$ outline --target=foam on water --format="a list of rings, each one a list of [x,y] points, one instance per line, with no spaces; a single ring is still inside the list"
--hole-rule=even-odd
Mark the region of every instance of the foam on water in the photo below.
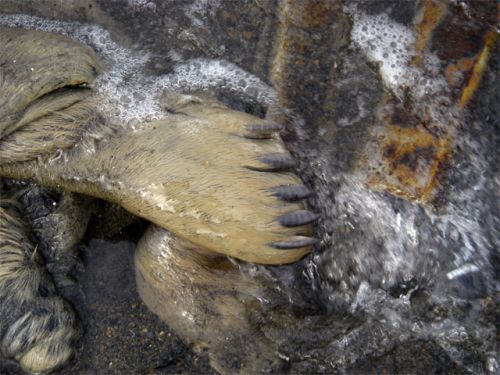
[[[190,3],[188,2],[184,7],[184,12],[191,21],[194,27],[200,27],[204,25],[203,19],[207,13],[213,15],[217,8],[219,8],[221,4],[221,0],[196,0]]]
[[[462,363],[467,354],[468,346],[481,342],[483,353],[491,353],[486,358],[485,368],[496,368],[494,339],[482,340],[492,335],[493,326],[475,324],[474,316],[485,307],[479,304],[471,309],[467,304],[498,292],[500,286],[494,275],[498,266],[492,263],[492,254],[498,251],[500,221],[494,210],[498,205],[499,179],[491,176],[491,167],[487,162],[493,143],[484,132],[484,124],[464,124],[465,114],[458,112],[450,102],[448,88],[438,69],[439,63],[435,55],[424,56],[422,67],[412,66],[414,36],[412,30],[390,19],[387,14],[367,15],[352,6],[349,10],[353,20],[352,43],[370,60],[379,64],[380,74],[386,88],[401,99],[406,91],[415,99],[416,110],[429,115],[436,134],[449,134],[459,152],[454,156],[451,179],[453,186],[445,204],[437,211],[419,204],[374,191],[366,185],[367,171],[344,172],[340,174],[329,167],[329,161],[314,160],[309,167],[317,169],[315,187],[320,202],[327,202],[331,194],[331,186],[338,186],[334,193],[335,201],[325,209],[323,219],[332,221],[331,231],[322,233],[326,250],[309,259],[306,276],[313,288],[322,292],[327,306],[333,310],[345,308],[353,314],[366,314],[368,323],[331,343],[335,355],[340,354],[332,366],[337,369],[356,359],[356,352],[368,353],[388,350],[410,338],[418,340],[434,340],[456,363]],[[430,309],[438,305],[447,312],[441,317],[427,318],[412,307],[412,296],[422,291],[428,292],[427,303]],[[372,321],[382,326],[382,333],[375,338]],[[364,334],[380,341],[371,342],[358,338]],[[371,129],[377,134],[376,125]]]
[[[69,36],[89,46],[99,55],[106,65],[107,69],[105,73],[98,77],[94,85],[97,91],[103,94],[102,108],[104,113],[118,123],[136,128],[141,123],[167,116],[160,103],[160,98],[163,93],[168,91],[187,92],[213,90],[229,93],[248,102],[261,104],[267,106],[274,103],[276,94],[273,89],[258,78],[229,62],[222,60],[196,59],[186,61],[176,66],[173,73],[160,76],[149,76],[144,73],[145,65],[150,61],[150,55],[141,51],[132,51],[116,43],[108,30],[98,26],[72,22],[56,21],[28,15],[0,15],[0,25],[53,32]],[[145,3],[135,1],[132,5],[137,6]]]
[[[411,78],[409,73],[406,68],[412,56],[411,51],[411,46],[415,40],[413,33],[407,28],[390,20],[387,14],[383,14],[375,16],[367,16],[356,12],[354,17],[355,21],[352,31],[352,38],[357,45],[364,51],[370,60],[380,63],[380,69],[383,79],[389,86],[394,87],[400,86],[401,82],[408,83]]]
[[[353,24],[351,36],[353,44],[362,50],[369,60],[379,63],[381,76],[387,88],[400,97],[405,90],[409,90],[420,107],[414,110],[428,113],[432,120],[432,126],[439,129],[442,134],[449,134],[469,160],[455,172],[462,184],[461,188],[455,190],[448,203],[438,214],[430,211],[421,212],[421,206],[407,202],[402,206],[406,209],[395,213],[392,207],[385,198],[371,192],[361,184],[353,183],[358,179],[363,181],[363,176],[352,176],[346,179],[346,192],[341,188],[337,193],[336,198],[348,206],[357,205],[356,211],[363,212],[373,233],[384,233],[386,253],[383,260],[387,281],[395,281],[391,270],[415,276],[417,272],[423,272],[422,267],[413,257],[427,253],[437,252],[441,254],[447,249],[454,248],[448,272],[452,275],[478,269],[491,270],[489,263],[489,254],[495,246],[488,239],[486,231],[491,230],[483,226],[483,219],[490,211],[486,202],[484,192],[493,190],[486,188],[483,173],[488,167],[485,163],[486,158],[484,154],[488,140],[474,139],[468,135],[457,135],[462,125],[463,115],[457,113],[449,101],[449,91],[444,78],[437,68],[439,64],[437,57],[431,54],[424,56],[424,67],[418,68],[412,65],[411,61],[415,54],[413,47],[415,36],[411,29],[392,20],[387,14],[367,15],[352,5],[347,10],[353,18]],[[427,230],[419,229],[417,223],[419,217],[425,217],[433,226]]]
[[[370,61],[378,63],[380,71],[384,84],[397,95],[401,96],[404,89],[409,89],[419,98],[442,90],[446,85],[442,77],[423,75],[421,70],[411,66],[412,58],[416,56],[414,50],[415,36],[413,30],[390,19],[388,15],[384,13],[376,15],[368,15],[358,10],[355,5],[346,8],[347,12],[352,16],[353,22],[351,37],[353,44],[362,50]],[[437,72],[438,59],[429,53],[424,60],[427,71]]]

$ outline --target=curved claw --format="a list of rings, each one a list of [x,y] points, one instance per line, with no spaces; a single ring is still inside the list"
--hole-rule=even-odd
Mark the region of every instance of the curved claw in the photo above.
[[[257,171],[274,172],[283,171],[287,171],[295,167],[295,161],[292,156],[286,153],[275,153],[259,157],[258,160],[264,165],[260,166],[248,166],[249,169]]]
[[[276,187],[272,189],[272,194],[277,197],[285,201],[295,201],[303,199],[309,197],[312,193],[306,186],[302,185],[282,185]]]
[[[274,170],[288,170],[295,167],[296,163],[292,156],[286,153],[278,153],[274,154],[269,154],[258,159],[264,163],[269,165]]]
[[[266,122],[268,123],[256,124],[249,124],[245,126],[247,132],[244,136],[251,139],[268,139],[272,137],[274,133],[276,133],[282,130],[283,126],[280,124],[272,122]]]
[[[320,216],[319,214],[315,214],[309,211],[305,210],[300,210],[292,212],[283,215],[278,218],[278,222],[282,225],[288,227],[292,227],[304,225],[311,223],[318,219]]]
[[[268,245],[272,247],[281,250],[293,249],[305,247],[310,246],[316,244],[319,240],[315,238],[303,236],[295,236],[283,241],[275,242]]]

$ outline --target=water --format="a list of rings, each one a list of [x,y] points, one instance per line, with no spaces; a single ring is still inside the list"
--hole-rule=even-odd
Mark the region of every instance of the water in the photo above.
[[[317,198],[311,202],[323,215],[317,230],[322,242],[313,254],[298,265],[272,269],[251,265],[241,265],[241,271],[276,281],[276,289],[294,306],[314,305],[320,312],[293,320],[299,334],[275,321],[270,324],[268,335],[274,340],[282,343],[282,355],[290,359],[294,371],[343,371],[362,359],[377,357],[402,345],[422,341],[432,343],[453,361],[471,373],[499,371],[496,357],[495,322],[491,317],[496,305],[494,299],[499,291],[496,260],[500,243],[498,207],[500,180],[496,166],[495,130],[488,130],[489,120],[480,115],[460,113],[449,105],[450,90],[437,68],[440,62],[437,56],[429,54],[421,68],[410,66],[415,38],[411,29],[394,21],[387,14],[369,15],[351,6],[348,10],[352,18],[351,46],[369,61],[378,63],[384,88],[400,98],[409,88],[422,110],[429,112],[439,130],[449,132],[455,141],[450,181],[450,194],[438,209],[376,191],[366,186],[367,167],[348,171],[336,169],[328,149],[310,139],[289,143],[289,147],[301,158],[301,173],[314,187]],[[263,81],[228,61],[201,58],[184,61],[180,56],[171,73],[159,76],[148,75],[145,71],[151,55],[143,51],[133,51],[117,44],[106,29],[93,25],[55,21],[24,15],[0,16],[0,24],[56,32],[71,36],[93,48],[107,65],[107,72],[96,81],[95,88],[108,99],[102,106],[115,122],[134,127],[168,115],[161,106],[160,97],[164,91],[192,92],[209,89],[221,94],[233,96],[245,102],[266,107],[276,104],[276,92]],[[204,1],[197,7],[185,9],[193,24],[203,25]],[[309,137],[307,126],[298,117],[295,124],[297,133]],[[133,6],[151,8],[154,2],[130,1]],[[358,101],[358,112],[367,111],[365,103]],[[318,347],[318,335],[323,335],[324,342]],[[350,119],[345,117],[344,126],[350,126]]]
[[[351,34],[353,47],[361,50],[367,59],[377,63],[385,88],[400,97],[409,90],[423,113],[429,113],[437,130],[452,134],[455,141],[451,177],[451,191],[444,205],[437,209],[375,191],[365,185],[370,168],[359,168],[353,172],[339,174],[329,160],[311,160],[303,151],[296,152],[309,162],[320,204],[328,201],[333,186],[335,202],[322,209],[324,223],[329,228],[320,228],[323,238],[323,251],[306,261],[307,277],[313,290],[320,293],[327,309],[363,315],[364,323],[358,327],[366,335],[363,341],[353,333],[333,342],[332,354],[345,353],[334,360],[332,365],[335,369],[344,368],[345,363],[359,359],[357,354],[363,347],[367,354],[386,350],[409,341],[422,339],[436,342],[452,360],[463,365],[472,372],[479,371],[475,366],[468,366],[471,345],[485,354],[482,371],[497,372],[493,322],[476,319],[487,314],[486,297],[498,293],[497,263],[499,234],[498,201],[499,182],[496,164],[495,128],[483,118],[460,113],[449,103],[450,90],[436,68],[440,63],[434,55],[427,56],[423,67],[417,68],[409,64],[415,53],[412,49],[413,34],[410,29],[391,20],[387,14],[368,15],[354,8],[350,8],[354,23]],[[382,332],[374,333],[371,321],[382,325]],[[424,307],[433,312],[426,315],[421,312]],[[370,338],[380,339],[370,343]]]

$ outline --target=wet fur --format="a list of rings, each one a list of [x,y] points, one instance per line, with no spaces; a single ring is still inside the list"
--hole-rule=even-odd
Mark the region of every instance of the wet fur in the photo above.
[[[37,100],[44,101],[43,96],[62,88],[86,85],[92,82],[104,68],[90,49],[64,36],[49,33],[0,27],[0,44],[2,52],[0,56],[0,139],[22,127],[25,123],[23,119],[29,111],[29,106],[38,105]],[[32,119],[39,117],[31,112]],[[43,112],[37,111],[40,116],[48,112]]]
[[[248,261],[269,264],[281,264],[296,261],[309,252],[306,241],[299,247],[292,241],[285,251],[271,246],[299,235],[309,235],[312,227],[288,228],[280,224],[278,218],[303,208],[303,204],[280,199],[274,193],[275,186],[300,185],[300,179],[272,164],[277,173],[258,171],[268,165],[262,161],[267,154],[280,155],[285,150],[277,135],[267,132],[264,140],[247,138],[248,124],[258,124],[260,119],[232,110],[209,98],[172,94],[164,99],[176,114],[147,125],[137,132],[112,126],[96,109],[97,95],[81,85],[90,85],[102,66],[89,49],[58,35],[1,28],[0,44],[8,53],[1,55],[0,87],[0,176],[21,179],[31,179],[42,186],[59,187],[116,202],[131,212],[173,231],[172,256],[167,263],[158,264],[153,255],[164,250],[165,230],[154,226],[145,234],[136,257],[138,285],[142,296],[150,308],[172,325],[187,342],[210,349],[213,366],[224,373],[250,373],[264,369],[278,369],[280,363],[274,346],[252,326],[249,314],[259,309],[258,297],[267,289],[260,281],[242,277],[237,268],[223,255],[230,255]],[[25,370],[33,372],[49,371],[63,364],[72,354],[72,343],[77,336],[73,311],[57,294],[32,241],[18,203],[2,198],[0,217],[0,348],[3,356],[16,359]],[[56,252],[45,254],[48,262],[56,262],[75,242],[63,240]],[[183,293],[176,308],[172,308],[172,298],[156,305],[151,303],[156,295],[165,297],[169,293]],[[29,75],[18,74],[19,66],[26,66],[36,61]],[[246,345],[245,356],[236,358],[238,345]],[[154,278],[154,273],[168,277],[166,286]],[[196,324],[186,320],[185,310],[194,315]],[[235,359],[240,364],[236,367],[227,358]],[[222,321],[225,332],[219,332]],[[77,221],[86,224],[81,216]]]
[[[2,197],[0,211],[0,351],[4,357],[16,359],[24,369],[33,372],[44,372],[58,367],[64,364],[72,355],[72,344],[78,336],[74,312],[68,304],[58,296],[48,274],[43,267],[35,245],[31,242],[27,226],[22,217],[17,202]]]
[[[274,173],[249,170],[248,165],[260,165],[260,156],[284,151],[284,147],[277,139],[262,141],[248,140],[243,135],[246,123],[256,120],[253,116],[231,110],[217,102],[205,99],[182,107],[182,113],[145,125],[141,130],[114,129],[110,136],[104,136],[106,131],[111,132],[112,127],[100,126],[104,131],[87,132],[83,141],[59,155],[20,163],[0,165],[0,176],[19,179],[32,179],[42,186],[58,187],[114,202],[131,212],[173,232],[177,235],[211,251],[233,256],[246,261],[268,264],[282,264],[296,261],[309,252],[307,247],[284,251],[273,248],[271,244],[292,238],[297,234],[310,235],[311,227],[288,228],[280,224],[279,217],[303,209],[302,203],[282,201],[273,195],[275,186],[300,184],[300,180],[290,172]]]
[[[262,313],[261,299],[272,299],[270,289],[263,279],[243,274],[235,263],[225,257],[205,252],[159,227],[151,225],[137,245],[135,257],[136,280],[139,294],[150,310],[154,312],[198,351],[208,351],[211,365],[222,374],[235,374],[278,373],[283,363],[277,355],[278,345],[266,338],[259,328],[258,315]]]

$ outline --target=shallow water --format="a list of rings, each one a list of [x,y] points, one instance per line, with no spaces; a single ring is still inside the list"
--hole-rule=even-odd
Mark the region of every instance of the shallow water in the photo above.
[[[439,68],[442,63],[434,52],[426,55],[422,67],[409,66],[416,53],[413,49],[414,30],[385,13],[371,14],[355,7],[347,9],[352,21],[350,49],[336,83],[340,94],[359,90],[337,123],[347,130],[374,116],[370,90],[363,91],[363,78],[352,74],[367,62],[378,64],[379,86],[370,88],[403,97],[410,91],[418,111],[428,113],[436,133],[443,132],[453,135],[453,152],[446,197],[439,205],[433,206],[402,198],[369,187],[365,182],[377,160],[376,136],[385,130],[379,119],[367,132],[369,141],[358,146],[372,156],[364,166],[349,168],[333,156],[343,152],[322,141],[321,135],[328,132],[327,126],[313,130],[299,115],[295,117],[293,133],[298,136],[287,141],[287,145],[300,162],[299,174],[314,189],[315,197],[308,203],[323,215],[316,229],[321,242],[310,256],[295,266],[272,268],[240,264],[242,272],[255,274],[274,281],[278,292],[289,300],[291,306],[311,311],[287,321],[269,323],[267,335],[281,344],[282,355],[289,359],[291,372],[314,371],[326,373],[356,368],[363,372],[363,361],[378,360],[391,351],[402,350],[400,358],[412,356],[399,347],[417,347],[423,342],[439,353],[435,355],[455,365],[465,373],[497,373],[495,314],[499,289],[497,264],[500,241],[498,207],[500,184],[498,172],[498,120],[489,108],[498,72],[487,73],[476,111],[462,113],[450,103],[451,90]],[[231,97],[236,101],[268,108],[277,104],[276,91],[263,80],[228,61],[203,58],[187,59],[175,55],[173,71],[162,75],[154,75],[147,70],[153,56],[151,51],[127,48],[115,42],[109,31],[99,26],[50,20],[26,15],[5,15],[0,17],[0,24],[64,33],[92,47],[107,64],[107,72],[95,82],[95,88],[107,98],[102,108],[116,123],[135,127],[168,114],[161,105],[160,96],[165,91],[195,92],[199,90],[211,90],[223,97]],[[198,7],[186,9],[186,14],[193,24],[202,25],[207,8],[197,1]],[[129,0],[129,6],[150,11],[155,7],[155,2]]]

